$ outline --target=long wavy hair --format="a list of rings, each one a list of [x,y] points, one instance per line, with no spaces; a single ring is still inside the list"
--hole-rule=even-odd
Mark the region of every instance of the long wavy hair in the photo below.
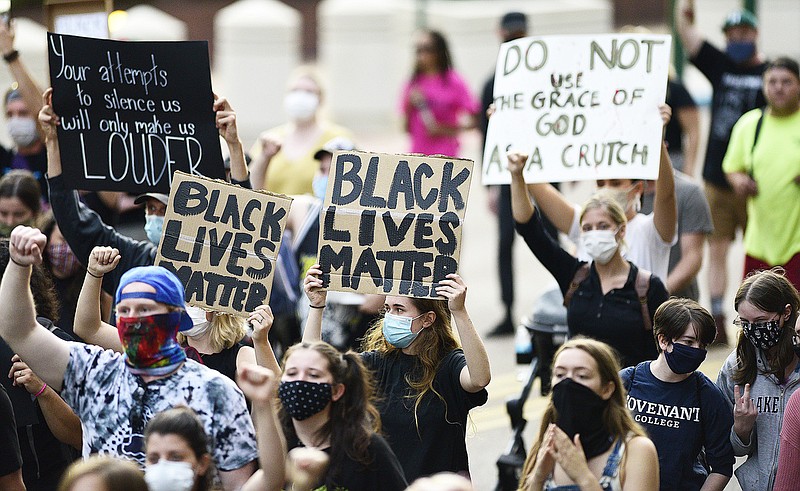
[[[409,297],[413,306],[421,313],[433,312],[435,316],[433,323],[427,328],[422,330],[415,341],[425,347],[416,356],[418,369],[406,374],[405,379],[414,392],[408,396],[414,399],[414,413],[415,423],[418,430],[419,426],[417,410],[426,393],[432,392],[446,404],[443,397],[434,389],[433,382],[441,362],[448,353],[460,346],[453,334],[451,320],[451,314],[446,301],[440,300]],[[383,319],[379,319],[373,325],[365,336],[361,346],[363,351],[375,351],[390,356],[399,356],[402,350],[391,345],[385,338],[383,334]]]
[[[315,437],[321,440],[330,438],[330,464],[325,482],[330,490],[346,457],[366,465],[372,464],[372,457],[368,451],[372,435],[381,431],[380,415],[374,403],[374,383],[371,372],[365,367],[359,355],[352,350],[343,354],[334,347],[322,340],[309,343],[301,343],[291,346],[286,352],[283,359],[284,368],[291,355],[300,350],[314,350],[326,359],[333,381],[333,385],[342,384],[345,388],[344,394],[336,401],[331,402],[330,418]],[[279,414],[283,429],[288,441],[297,440],[297,435],[291,418],[281,406]]]
[[[735,297],[735,307],[737,311],[742,302],[747,301],[760,310],[780,314],[782,319],[786,305],[790,306],[790,315],[784,323],[777,345],[763,354],[766,358],[767,364],[761,371],[776,376],[781,383],[785,380],[785,369],[793,362],[794,354],[792,339],[794,334],[794,327],[800,307],[800,295],[797,290],[785,276],[785,271],[779,266],[770,270],[755,272],[747,276],[740,286]],[[757,349],[745,336],[742,329],[738,335],[736,351],[738,363],[731,376],[737,384],[754,383],[759,369],[757,365]]]
[[[620,367],[613,349],[607,344],[590,338],[576,337],[566,342],[559,348],[554,357],[554,361],[558,359],[559,355],[567,349],[578,349],[583,351],[593,358],[596,362],[601,382],[604,386],[610,382],[614,385],[614,390],[604,411],[603,422],[609,433],[615,440],[626,439],[631,435],[640,436],[645,436],[645,432],[634,420],[627,407],[626,400],[626,391],[619,375]],[[543,415],[537,442],[531,448],[524,465],[519,490],[524,490],[528,480],[532,475],[539,451],[549,425],[557,421],[557,414],[552,399],[552,392]]]
[[[233,346],[244,338],[246,333],[245,319],[223,313],[215,313],[210,323],[208,334],[209,346],[214,353],[218,353]],[[179,332],[177,335],[177,339],[180,344],[185,344],[187,336]]]

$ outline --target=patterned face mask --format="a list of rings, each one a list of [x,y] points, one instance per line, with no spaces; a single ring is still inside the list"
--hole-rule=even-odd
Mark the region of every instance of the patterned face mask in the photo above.
[[[117,325],[119,337],[124,349],[127,363],[131,372],[141,375],[156,376],[168,374],[175,370],[178,364],[185,360],[185,354],[178,343],[176,337],[181,318],[181,312],[169,312],[169,313],[138,317],[121,317],[117,319]]]
[[[284,408],[291,418],[300,421],[304,420],[322,411],[332,401],[332,384],[326,383],[317,383],[299,380],[294,381],[282,381],[279,386],[279,397]]]
[[[776,345],[779,341],[782,330],[779,319],[775,320],[756,322],[751,322],[738,318],[734,322],[734,324],[742,327],[745,336],[755,347],[764,351],[768,350]]]
[[[80,263],[66,242],[49,242],[46,249],[51,266],[52,272],[55,277],[59,279],[64,279],[69,278],[75,275],[81,267]]]

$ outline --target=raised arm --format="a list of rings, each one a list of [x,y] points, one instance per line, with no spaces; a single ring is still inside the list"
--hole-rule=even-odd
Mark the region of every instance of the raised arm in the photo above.
[[[250,165],[250,177],[252,185],[256,189],[266,189],[266,173],[271,160],[281,149],[282,143],[276,136],[264,131],[260,136],[257,143],[261,148],[257,155],[255,155]]]
[[[37,401],[49,429],[58,440],[69,445],[78,450],[82,449],[82,429],[80,419],[53,388],[41,380],[16,353],[12,359],[12,366],[9,375],[14,385],[23,386]]]
[[[74,332],[88,343],[93,344],[122,353],[123,348],[116,328],[102,321],[100,299],[103,279],[104,275],[115,269],[121,258],[118,249],[98,246],[93,248],[89,258],[89,262],[87,266],[85,279],[77,302],[74,323]]]
[[[246,163],[242,143],[238,135],[236,115],[227,99],[223,97],[219,97],[215,96],[214,108],[216,115],[216,123],[220,135],[226,141],[229,151],[231,164],[230,169],[231,179],[235,181],[246,181],[250,178]]]
[[[15,50],[14,44],[15,38],[15,26],[13,21],[9,22],[0,19],[0,51],[7,62],[8,67],[14,79],[17,83],[19,91],[26,105],[31,112],[30,116],[35,118],[42,104],[41,98],[42,90],[40,86],[34,81],[18,53],[14,56]],[[40,136],[43,136],[40,131]]]
[[[59,338],[36,322],[36,315],[30,285],[31,266],[42,262],[42,255],[46,242],[46,237],[37,229],[18,225],[11,233],[9,244],[10,260],[0,282],[0,305],[8,306],[0,318],[0,335],[21,358],[25,360],[38,376],[55,390],[60,391],[70,356],[70,348],[69,343]]]
[[[283,488],[287,447],[275,409],[275,397],[278,380],[276,373],[264,367],[251,365],[238,368],[238,384],[242,391],[252,403],[252,415],[256,429],[256,438],[258,445],[259,460],[261,469],[254,474],[241,489],[245,491],[266,490],[279,490]]]
[[[682,0],[676,3],[675,21],[680,39],[688,58],[692,58],[696,56],[700,49],[704,40],[700,32],[694,24],[695,16],[694,4],[693,0]]]
[[[253,361],[258,365],[266,368],[277,374],[281,373],[280,367],[268,338],[269,332],[273,324],[274,318],[271,309],[268,305],[261,305],[254,310],[250,315],[247,320],[253,327],[253,333],[252,338],[254,346],[255,357]],[[240,366],[237,360],[237,366]]]
[[[463,389],[468,392],[477,392],[485,388],[491,380],[490,362],[484,345],[473,324],[465,306],[465,301],[467,288],[462,278],[457,274],[452,273],[447,275],[446,279],[440,281],[436,289],[436,293],[447,298],[449,309],[453,315],[466,360],[466,365],[460,373],[460,382]]]
[[[704,232],[693,232],[689,233],[684,233],[679,236],[679,245],[681,253],[681,259],[675,265],[669,273],[666,282],[667,290],[671,292],[677,292],[687,287],[697,275],[702,265],[703,250],[706,236]]]
[[[534,208],[528,193],[528,188],[525,183],[522,172],[525,163],[527,159],[527,155],[518,153],[512,153],[508,155],[508,169],[511,175],[512,182],[510,186],[512,206],[512,214],[515,221],[519,223],[526,223],[530,220],[534,213]]]
[[[677,226],[677,209],[674,178],[672,166],[666,145],[662,139],[659,167],[659,175],[656,181],[656,185],[653,205],[654,225],[662,240],[667,243],[671,243],[675,235]],[[664,128],[669,121],[671,116],[671,108],[663,103],[659,108]]]
[[[314,264],[308,271],[304,281],[304,290],[309,301],[309,312],[305,328],[303,332],[302,342],[312,342],[321,340],[321,330],[323,315],[327,294],[322,285],[322,272],[319,264]]]
[[[684,136],[683,147],[684,164],[683,165],[683,172],[691,177],[695,178],[695,168],[697,161],[700,133],[699,109],[695,106],[686,106],[679,109],[676,114]]]
[[[562,233],[569,234],[575,215],[575,210],[572,203],[567,200],[561,192],[552,185],[548,183],[535,183],[527,185],[528,191],[545,217]]]

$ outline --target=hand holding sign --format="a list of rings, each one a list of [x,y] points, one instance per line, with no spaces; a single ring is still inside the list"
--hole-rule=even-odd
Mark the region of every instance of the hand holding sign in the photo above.
[[[458,274],[452,273],[447,275],[447,279],[441,280],[436,288],[436,292],[438,295],[446,298],[448,302],[448,307],[452,313],[459,312],[464,310],[465,306],[465,301],[467,288],[462,278]]]
[[[227,99],[223,97],[215,96],[214,106],[216,126],[219,131],[219,135],[225,139],[229,143],[237,143],[239,140],[236,122],[236,114],[231,107]]]
[[[256,308],[247,319],[247,321],[253,328],[252,340],[257,344],[269,343],[268,334],[273,324],[274,318],[271,309],[268,305],[264,304]]]
[[[60,124],[60,120],[53,110],[52,105],[52,88],[48,88],[43,95],[43,105],[38,115],[39,125],[43,133],[46,142],[57,142],[57,128]]]
[[[327,295],[327,293],[323,287],[323,282],[321,278],[322,274],[319,264],[314,264],[308,271],[304,281],[304,290],[312,308],[320,308],[325,306]]]

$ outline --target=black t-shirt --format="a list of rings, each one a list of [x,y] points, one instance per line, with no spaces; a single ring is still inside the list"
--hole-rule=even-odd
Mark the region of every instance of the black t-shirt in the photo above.
[[[200,354],[200,360],[195,360],[221,373],[236,382],[236,375],[237,367],[236,363],[238,354],[243,345],[242,343],[236,343],[231,347],[223,350],[218,353],[210,354]]]
[[[15,169],[25,169],[30,171],[38,181],[40,186],[42,195],[44,200],[48,202],[48,185],[46,179],[47,163],[46,148],[42,145],[41,151],[33,155],[23,156],[18,154],[12,150],[0,146],[0,172],[4,175]]]
[[[446,471],[468,475],[469,469],[465,438],[468,412],[474,407],[482,405],[487,401],[488,395],[485,389],[475,393],[466,392],[460,385],[460,372],[467,364],[462,350],[458,349],[444,355],[433,382],[433,388],[444,400],[430,391],[424,396],[417,410],[417,422],[414,413],[414,397],[407,397],[415,393],[406,381],[406,375],[418,380],[420,371],[417,356],[403,354],[399,349],[387,355],[373,351],[360,354],[362,359],[375,375],[378,391],[382,428],[388,442],[401,463],[407,479],[411,482],[420,477]]]
[[[334,467],[329,467],[324,480],[315,486],[314,490],[341,491],[369,491],[373,490],[390,491],[403,491],[408,485],[401,467],[395,455],[383,437],[372,433],[368,451],[373,461],[369,464],[364,464],[345,456],[344,460]],[[302,446],[298,440],[290,445],[290,449]],[[324,450],[330,457],[330,447]]]
[[[674,114],[667,125],[664,138],[667,143],[670,153],[675,152],[682,153],[682,136],[683,134],[679,119],[677,115],[680,109],[697,107],[695,102],[683,84],[679,82],[670,80],[668,86],[666,98],[666,102],[672,109]]]
[[[690,60],[706,77],[713,87],[712,113],[703,176],[705,180],[720,187],[729,188],[722,167],[722,162],[726,152],[733,126],[744,113],[755,108],[762,107],[766,104],[762,90],[762,76],[768,64],[764,63],[754,66],[742,66],[735,63],[722,52],[705,41],[696,56]]]
[[[0,384],[0,443],[0,472],[0,476],[5,476],[21,468],[22,460],[19,447],[13,410],[4,386]]]

